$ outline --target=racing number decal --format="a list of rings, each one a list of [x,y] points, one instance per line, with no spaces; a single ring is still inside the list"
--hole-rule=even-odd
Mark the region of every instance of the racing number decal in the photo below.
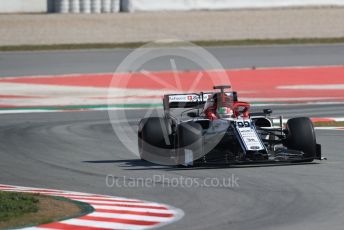
[[[263,150],[264,148],[263,144],[260,141],[259,137],[252,126],[250,121],[237,121],[236,123],[238,132],[246,148],[246,150]]]
[[[247,128],[251,127],[251,126],[250,122],[246,121],[242,122],[237,122],[237,126],[240,128],[246,127]]]

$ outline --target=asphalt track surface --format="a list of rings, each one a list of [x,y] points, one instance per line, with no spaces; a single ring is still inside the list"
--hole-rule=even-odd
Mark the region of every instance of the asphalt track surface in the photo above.
[[[323,145],[323,153],[329,160],[308,164],[299,165],[269,166],[264,165],[236,166],[223,168],[213,167],[188,169],[160,166],[142,162],[127,150],[117,137],[110,123],[119,121],[110,121],[107,111],[91,111],[85,112],[47,113],[0,115],[0,183],[51,188],[130,197],[169,204],[182,209],[185,213],[184,218],[173,224],[164,227],[164,229],[270,229],[276,230],[293,229],[321,229],[341,230],[344,223],[344,161],[342,144],[344,136],[344,132],[336,131],[317,131],[317,141]],[[143,178],[156,178],[157,174],[166,178],[196,178],[201,181],[211,178],[221,178],[236,177],[239,187],[228,188],[220,187],[175,186],[157,181],[153,186],[124,187],[125,182],[139,180]],[[276,115],[283,114],[287,117],[300,116],[326,117],[331,116],[342,116],[344,112],[344,105],[310,105],[306,106],[282,106],[273,108]],[[6,74],[2,68],[1,75],[17,75],[25,74],[25,68],[31,64],[17,59],[17,63],[12,63],[11,72],[9,65]],[[145,114],[144,110],[133,110],[127,113],[131,126],[136,127],[138,120]],[[32,66],[26,74],[52,74],[57,70],[53,65],[50,73],[48,66],[41,67],[38,62],[35,71]],[[113,175],[121,186],[106,186],[106,175]],[[332,60],[323,59],[323,65],[338,64],[342,60],[332,56]],[[83,66],[75,66],[58,71],[71,72],[83,69]],[[330,46],[330,50],[323,48],[326,56],[340,49]],[[250,52],[255,53],[258,48],[254,47]],[[289,66],[295,65],[292,57]],[[54,55],[44,51],[44,55]],[[93,71],[107,72],[99,69]],[[2,59],[8,56],[1,54]],[[105,51],[90,51],[100,53]]]
[[[114,72],[118,66],[128,54],[132,52],[132,49],[119,49],[115,50],[92,50],[58,51],[18,52],[0,52],[0,76],[19,76],[42,75],[61,74],[84,73],[95,73]],[[265,67],[309,66],[344,65],[344,44],[339,45],[316,45],[294,46],[266,46],[232,47],[220,47],[206,48],[222,65],[226,69],[238,68]],[[161,57],[148,63],[143,67],[147,70],[171,70],[169,57]],[[178,70],[190,70],[200,69],[197,65],[184,59],[176,62]]]

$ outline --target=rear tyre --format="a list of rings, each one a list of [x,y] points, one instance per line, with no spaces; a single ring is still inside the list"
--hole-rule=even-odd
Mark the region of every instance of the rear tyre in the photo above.
[[[170,158],[170,153],[173,146],[171,121],[165,118],[157,117],[153,117],[147,118],[141,120],[139,124],[138,141],[139,154],[141,159],[153,162],[158,161],[159,163],[163,163],[164,159]]]
[[[312,123],[310,119],[306,117],[300,117],[298,118],[293,118],[288,120],[287,124],[287,128],[288,132],[287,137],[285,144],[290,149],[302,151],[305,159],[301,162],[312,162],[316,157],[316,138],[314,128]]]
[[[203,151],[202,130],[203,130],[201,125],[197,123],[193,122],[189,122],[185,123],[181,123],[177,128],[177,142],[178,144],[176,160],[177,165],[185,165],[186,160],[191,156],[192,162],[192,163],[200,157],[202,156]]]

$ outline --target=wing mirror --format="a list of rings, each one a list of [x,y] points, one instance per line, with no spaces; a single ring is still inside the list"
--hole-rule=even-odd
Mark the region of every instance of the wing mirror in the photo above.
[[[272,109],[264,109],[263,112],[264,114],[269,115],[272,113]]]

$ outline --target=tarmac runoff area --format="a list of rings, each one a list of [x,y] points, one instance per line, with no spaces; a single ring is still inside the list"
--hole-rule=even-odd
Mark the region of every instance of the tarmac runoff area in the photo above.
[[[143,108],[149,106],[160,106],[163,94],[189,92],[192,84],[192,92],[206,92],[212,89],[213,85],[231,84],[234,91],[238,92],[240,100],[250,102],[254,105],[285,104],[289,103],[300,104],[322,104],[335,103],[339,104],[344,102],[344,66],[329,66],[327,67],[267,68],[257,69],[242,69],[218,71],[214,70],[206,71],[185,71],[173,72],[169,71],[155,72],[146,71],[127,74],[113,74],[109,73],[99,74],[85,74],[38,76],[0,77],[0,86],[2,90],[0,96],[0,112],[13,111],[20,109],[45,109],[49,110],[64,109],[92,109],[121,108]],[[256,82],[248,85],[247,82]]]

